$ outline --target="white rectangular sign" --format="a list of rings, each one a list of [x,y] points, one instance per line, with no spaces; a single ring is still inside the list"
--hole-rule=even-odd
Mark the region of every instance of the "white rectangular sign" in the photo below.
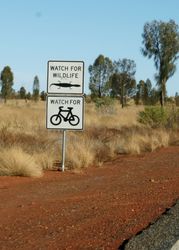
[[[83,94],[84,92],[84,62],[82,61],[48,61],[47,76],[47,93],[50,94]]]
[[[84,120],[83,122],[84,110],[84,97],[82,96],[47,96],[47,103],[46,124],[47,128],[52,129],[74,130],[83,130],[83,126]]]

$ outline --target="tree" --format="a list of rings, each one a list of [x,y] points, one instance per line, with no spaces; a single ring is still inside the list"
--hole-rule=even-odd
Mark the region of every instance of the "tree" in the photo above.
[[[175,100],[176,106],[179,106],[179,95],[177,91],[175,95]]]
[[[145,81],[142,80],[141,79],[137,85],[137,89],[136,94],[135,101],[137,105],[142,103],[143,105],[144,95],[144,91]]]
[[[134,77],[136,70],[136,65],[134,61],[129,59],[123,59],[114,62],[114,69],[115,73],[111,76],[111,87],[112,95],[115,96],[119,95],[120,97],[122,108],[124,107],[124,104],[126,104],[126,98],[134,96],[135,91],[136,87],[136,82]]]
[[[31,100],[32,96],[30,92],[29,91],[26,95],[26,99],[28,100]]]
[[[145,83],[144,90],[144,91],[145,104],[148,104],[146,105],[150,104],[151,93],[152,89],[152,84],[150,80],[151,79],[147,79]]]
[[[46,99],[47,94],[45,93],[47,92],[43,91],[40,93],[40,97],[42,101],[45,101]]]
[[[151,98],[152,85],[150,79],[147,79],[146,82],[142,80],[141,79],[137,85],[137,90],[135,99],[136,103],[136,104],[140,104],[142,101],[142,104],[146,105],[150,104]]]
[[[19,94],[21,99],[25,99],[26,97],[26,89],[22,86],[19,91]]]
[[[39,97],[40,87],[39,80],[38,76],[36,76],[34,77],[33,88],[33,99],[36,101],[38,101]]]
[[[10,97],[10,96],[12,92],[13,81],[14,79],[13,74],[10,67],[9,66],[5,66],[1,73],[1,86],[2,86],[1,90],[2,96],[4,99],[5,104],[7,102],[7,98]]]
[[[92,66],[91,64],[88,69],[89,71],[90,77],[89,88],[93,97],[99,97],[99,98],[104,95],[109,91],[109,86],[108,84],[109,78],[113,71],[113,64],[111,60],[107,57],[102,56],[104,55],[99,55],[96,59]]]
[[[137,84],[136,89],[135,103],[137,105],[142,104],[140,103],[141,99],[141,91],[140,86],[141,88],[140,84],[141,83]]]
[[[18,98],[17,97],[17,94],[15,90],[15,89],[12,88],[11,93],[9,97],[9,98],[14,99]]]
[[[154,87],[154,88],[151,89],[150,96],[150,103],[148,104],[152,105],[156,105],[159,101],[160,97],[161,94],[159,90]]]
[[[143,40],[142,42],[144,46],[142,50],[143,55],[149,58],[153,57],[154,59],[155,66],[157,70],[156,76],[157,84],[159,88],[160,92],[160,102],[162,107],[164,106],[166,91],[166,83],[169,78],[175,73],[176,69],[176,60],[178,59],[179,47],[179,26],[172,20],[165,22],[155,20],[150,23],[146,23],[144,26],[143,35],[142,33]]]

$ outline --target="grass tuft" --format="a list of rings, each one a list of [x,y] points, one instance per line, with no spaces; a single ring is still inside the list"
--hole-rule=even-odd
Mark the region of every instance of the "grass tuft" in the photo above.
[[[25,152],[20,148],[8,148],[10,149],[5,149],[0,152],[0,175],[3,176],[23,176],[38,177],[42,176],[42,169],[38,166],[33,157],[29,154]]]

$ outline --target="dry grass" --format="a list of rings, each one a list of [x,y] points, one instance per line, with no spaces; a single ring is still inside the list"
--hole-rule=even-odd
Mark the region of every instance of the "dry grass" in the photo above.
[[[119,154],[139,154],[146,151],[152,151],[159,147],[165,147],[177,140],[178,136],[177,132],[169,132],[163,129],[153,130],[140,125],[137,121],[137,115],[139,111],[143,110],[143,107],[130,106],[122,110],[120,106],[117,102],[113,106],[100,108],[97,109],[93,103],[86,104],[85,121],[85,128],[83,132],[67,132],[66,165],[69,169],[81,169],[93,165],[99,166]],[[25,103],[24,101],[8,101],[8,105],[0,104],[0,175],[23,175],[36,176],[40,175],[42,170],[47,169],[52,169],[56,161],[61,161],[61,144],[60,139],[62,136],[60,131],[50,131],[45,128],[45,102],[34,103],[34,102]]]
[[[0,175],[4,175],[13,176],[11,175],[18,176],[23,176],[40,177],[42,174],[42,170],[34,160],[34,158],[29,154],[28,154],[25,152],[20,148],[12,148],[8,149],[5,149],[0,152]]]
[[[79,135],[79,132],[77,136],[75,133],[71,133],[70,138],[67,143],[67,150],[66,148],[67,156],[67,161],[68,167],[73,169],[76,168],[83,168],[87,167],[91,165],[95,162],[94,143],[95,142],[91,139],[85,136]]]
[[[169,136],[167,132],[167,131],[160,129],[162,130],[151,131],[153,130],[145,129],[141,132],[131,129],[131,130],[128,136],[127,135],[127,140],[125,140],[125,144],[123,146],[124,150],[125,148],[125,153],[134,154],[139,154],[143,152],[149,151],[149,152],[153,151],[158,148],[163,147],[167,147],[169,144]]]
[[[50,152],[47,151],[45,152],[34,153],[32,156],[39,167],[44,170],[52,170],[54,168],[54,164],[55,156],[54,156],[48,153]]]
[[[106,107],[102,107],[97,109],[93,103],[91,103],[86,105],[86,109],[85,126],[87,129],[91,127],[102,128],[110,128],[119,129],[124,126],[134,126],[138,124],[138,123],[136,118],[139,111],[143,110],[142,106],[139,107],[135,106],[129,106],[123,109],[121,107],[117,101],[113,106]]]

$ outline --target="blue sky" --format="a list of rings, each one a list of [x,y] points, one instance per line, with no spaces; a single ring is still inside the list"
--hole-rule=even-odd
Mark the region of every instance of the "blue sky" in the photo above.
[[[154,78],[155,70],[153,59],[148,59],[142,56],[140,50],[142,46],[142,35],[144,23],[156,20],[168,21],[173,18],[178,25],[179,23],[179,0],[173,0],[96,0],[32,0],[28,1],[22,0],[0,0],[0,21],[1,27],[0,38],[0,72],[6,65],[10,66],[14,74],[14,87],[17,91],[23,85],[28,91],[32,91],[32,87],[34,76],[38,75],[40,82],[40,89],[46,91],[47,60],[81,60],[85,62],[85,92],[88,92],[88,85],[89,79],[88,66],[93,63],[99,54],[103,54],[112,60],[116,60],[126,58],[134,60],[137,66],[136,77],[137,82],[142,79],[145,80],[149,78],[155,86]],[[167,90],[169,95],[175,95],[175,92],[179,92],[179,62],[176,74],[167,82]]]

